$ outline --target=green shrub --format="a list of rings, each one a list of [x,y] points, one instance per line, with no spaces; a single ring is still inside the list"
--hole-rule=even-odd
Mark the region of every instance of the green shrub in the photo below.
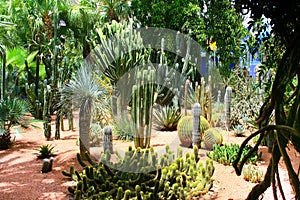
[[[213,160],[220,163],[224,165],[231,165],[234,161],[236,158],[240,148],[241,147],[237,144],[229,144],[231,145],[226,144],[222,146],[218,144],[213,146],[213,151],[207,153],[207,156]],[[259,154],[258,155],[257,150],[247,161],[247,163],[251,163],[254,164],[261,159],[261,153]],[[248,144],[243,150],[242,155],[240,160],[242,160],[247,153],[251,150],[251,148]]]
[[[168,106],[164,106],[163,108],[155,110],[154,114],[153,123],[154,127],[156,130],[167,131],[173,131],[177,129],[177,127],[178,123],[182,116],[179,109],[174,108],[176,107]]]

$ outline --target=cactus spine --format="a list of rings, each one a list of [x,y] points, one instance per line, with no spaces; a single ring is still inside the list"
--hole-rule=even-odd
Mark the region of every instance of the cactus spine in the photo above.
[[[225,125],[228,132],[230,129],[230,122],[231,106],[231,99],[232,89],[231,87],[227,87],[226,90],[224,99],[225,107]]]
[[[143,148],[150,147],[150,142],[152,122],[152,114],[154,99],[154,91],[155,71],[149,68],[148,70],[142,70],[137,72],[137,79],[136,83],[132,88],[132,111],[131,109],[132,118],[136,126],[135,134],[134,139],[134,144],[136,148],[140,147]]]

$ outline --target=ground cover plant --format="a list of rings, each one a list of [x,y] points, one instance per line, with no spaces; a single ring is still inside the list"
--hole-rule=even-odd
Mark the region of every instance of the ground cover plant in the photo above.
[[[217,144],[213,146],[213,150],[212,151],[207,153],[207,156],[213,160],[225,165],[232,165],[235,161],[239,152],[240,148],[240,145],[236,144],[227,144],[221,145]],[[261,153],[258,154],[257,151],[247,160],[247,164],[248,163],[256,164],[261,158]],[[241,159],[242,159],[253,149],[249,146],[246,146],[243,150],[242,154],[241,155]]]

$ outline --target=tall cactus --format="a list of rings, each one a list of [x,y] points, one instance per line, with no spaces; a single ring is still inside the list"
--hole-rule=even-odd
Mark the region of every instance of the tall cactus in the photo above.
[[[131,110],[132,118],[136,126],[134,141],[135,148],[141,147],[142,148],[150,148],[150,142],[152,122],[152,114],[154,99],[154,89],[155,71],[150,68],[146,70],[145,69],[137,72],[137,77],[136,84],[132,88],[132,108]]]
[[[201,122],[200,118],[201,110],[200,105],[199,103],[195,103],[193,106],[192,111],[193,109],[193,129],[192,136],[193,146],[195,146],[199,147],[201,143],[202,134],[201,129]]]
[[[230,120],[231,104],[231,99],[232,89],[231,87],[227,87],[226,90],[224,99],[225,107],[225,125],[227,130],[230,130]]]
[[[208,79],[207,97],[207,118],[209,122],[210,123],[211,123],[212,115],[212,96],[211,92],[212,90],[212,85],[211,76],[209,76]]]

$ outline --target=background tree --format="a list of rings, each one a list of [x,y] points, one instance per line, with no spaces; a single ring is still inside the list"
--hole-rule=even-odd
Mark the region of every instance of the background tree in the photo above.
[[[218,57],[220,62],[218,66],[220,68],[220,72],[225,78],[229,75],[230,71],[230,65],[239,65],[239,60],[244,54],[242,46],[242,40],[245,39],[247,35],[250,41],[251,36],[248,30],[244,27],[243,23],[243,19],[241,15],[235,11],[234,4],[229,0],[221,0],[215,1],[205,0],[206,9],[207,10],[200,15],[204,18],[206,28],[205,32],[208,38],[208,42],[216,42],[216,53],[217,54],[213,55]]]
[[[261,43],[261,33],[264,32],[267,37],[263,40],[270,40],[270,45],[265,46],[268,53],[264,64],[266,69],[273,67],[276,69],[274,78],[272,84],[270,93],[266,98],[264,105],[262,106],[260,115],[256,122],[260,127],[260,129],[247,138],[242,145],[239,153],[238,158],[234,164],[237,174],[240,175],[245,159],[244,159],[240,165],[237,164],[242,150],[250,139],[257,135],[260,135],[257,143],[253,149],[256,149],[264,137],[272,133],[274,137],[272,152],[272,157],[263,181],[255,186],[249,194],[247,199],[257,199],[271,184],[273,189],[275,198],[277,199],[276,185],[278,184],[280,193],[284,196],[284,192],[280,184],[280,179],[278,169],[279,158],[283,158],[285,164],[288,170],[289,177],[296,195],[295,199],[300,199],[300,186],[299,177],[296,172],[297,169],[293,169],[290,158],[287,153],[288,144],[291,144],[299,153],[300,151],[300,97],[300,85],[299,81],[300,67],[300,25],[298,13],[300,12],[300,2],[295,0],[288,3],[282,0],[268,1],[237,0],[235,6],[239,12],[244,13],[251,12],[251,16],[253,21],[250,25],[255,25],[256,21],[260,20],[263,16],[270,19],[270,24],[272,28],[271,33],[265,32],[266,29],[261,28],[257,35],[257,40]],[[275,125],[270,125],[271,116],[274,111]],[[273,64],[268,65],[269,61]],[[277,52],[281,49],[281,53]]]

